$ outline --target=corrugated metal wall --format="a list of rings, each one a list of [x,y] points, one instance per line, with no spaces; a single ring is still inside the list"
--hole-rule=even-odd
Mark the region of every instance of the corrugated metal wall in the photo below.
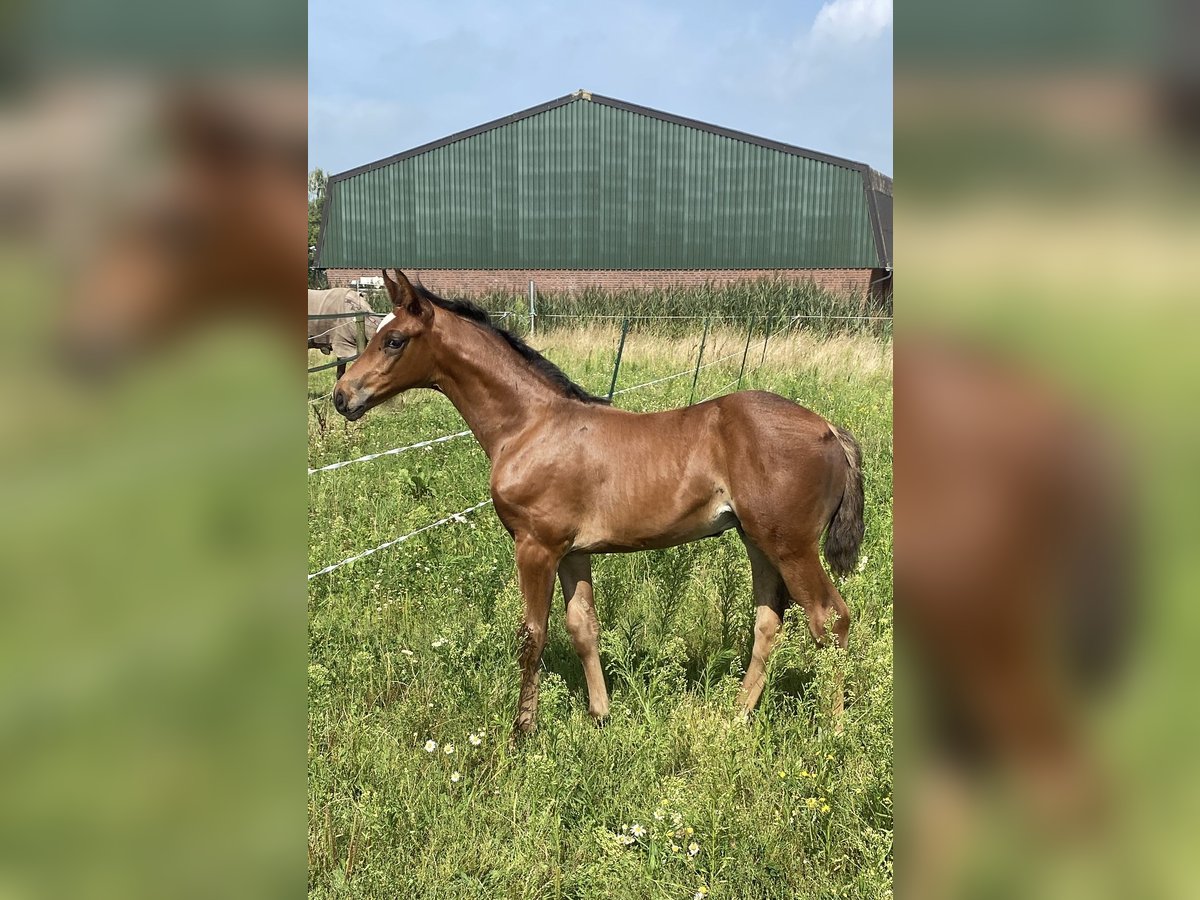
[[[580,99],[415,156],[335,181],[331,187],[319,262],[322,267],[653,269],[873,267],[878,262],[860,171],[779,151],[598,103]]]

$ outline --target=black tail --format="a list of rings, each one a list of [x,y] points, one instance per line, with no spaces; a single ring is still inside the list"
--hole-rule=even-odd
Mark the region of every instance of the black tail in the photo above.
[[[831,426],[845,454],[847,465],[846,482],[841,500],[829,523],[824,544],[824,556],[833,574],[839,577],[849,574],[856,564],[864,533],[864,492],[861,465],[861,447],[849,432],[840,426]]]

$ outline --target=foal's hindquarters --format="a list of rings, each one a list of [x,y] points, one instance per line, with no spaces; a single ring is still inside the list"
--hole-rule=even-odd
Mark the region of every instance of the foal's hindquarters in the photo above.
[[[757,611],[752,656],[742,686],[741,702],[748,712],[762,693],[766,663],[790,603],[801,604],[815,639],[826,641],[830,624],[840,646],[847,646],[850,612],[820,560],[820,537],[827,530],[826,557],[838,575],[852,568],[861,540],[863,499],[858,445],[848,433],[787,399],[765,392],[742,392],[684,409],[645,414],[577,404],[508,447],[494,460],[492,490],[499,516],[516,540],[516,560],[526,607],[521,632],[521,696],[516,729],[531,732],[536,720],[538,674],[555,574],[562,583],[568,631],[582,662],[588,686],[590,713],[603,718],[609,706],[597,649],[598,626],[593,602],[590,554],[664,548],[737,528],[750,558]],[[833,711],[841,710],[838,689]]]
[[[733,451],[729,453],[733,508],[738,520],[738,531],[750,559],[756,613],[752,654],[742,685],[741,702],[747,712],[755,706],[763,690],[766,664],[788,607],[795,602],[803,608],[812,636],[820,643],[826,642],[830,625],[840,647],[847,647],[851,612],[820,560],[820,535],[828,530],[825,556],[840,575],[852,568],[863,536],[860,450],[851,436],[810,411],[772,393],[755,393],[738,396],[747,398],[727,411],[723,440]],[[841,689],[835,689],[833,712],[841,713]]]

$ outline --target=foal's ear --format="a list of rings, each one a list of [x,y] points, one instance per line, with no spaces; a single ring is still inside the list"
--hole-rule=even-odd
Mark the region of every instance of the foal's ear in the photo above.
[[[432,312],[429,302],[424,299],[400,270],[394,270],[391,277],[386,269],[383,272],[383,277],[388,294],[393,306],[419,318],[427,319]]]

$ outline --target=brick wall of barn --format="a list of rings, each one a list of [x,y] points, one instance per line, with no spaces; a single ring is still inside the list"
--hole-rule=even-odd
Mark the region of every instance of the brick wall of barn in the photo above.
[[[764,278],[781,278],[815,282],[818,286],[837,294],[858,298],[865,296],[872,279],[873,269],[650,270],[473,270],[420,269],[406,271],[406,275],[416,273],[425,287],[441,295],[478,295],[492,292],[525,293],[530,280],[534,281],[538,290],[548,292],[576,292],[592,287],[611,290],[701,285],[706,284],[721,285]],[[378,276],[380,270],[328,269],[329,287],[345,287],[352,280],[365,276]]]

